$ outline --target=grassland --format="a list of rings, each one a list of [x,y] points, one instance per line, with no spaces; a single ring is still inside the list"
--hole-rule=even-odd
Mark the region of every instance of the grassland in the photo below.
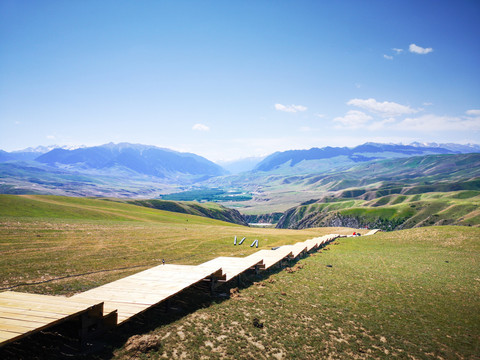
[[[443,226],[418,228],[378,234],[370,237],[342,238],[328,248],[291,265],[295,271],[272,271],[234,291],[232,297],[210,300],[207,307],[172,315],[162,313],[140,332],[130,332],[120,328],[113,335],[116,341],[106,343],[105,352],[94,356],[100,359],[112,358],[125,359],[203,359],[317,359],[321,358],[346,359],[398,358],[406,359],[478,359],[480,349],[480,227]],[[215,257],[246,255],[258,249],[233,246],[234,235],[260,239],[260,248],[267,248],[333,232],[350,233],[351,229],[325,228],[290,230],[250,228],[201,217],[98,199],[30,195],[22,196],[0,195],[0,279],[3,289],[29,282],[14,290],[50,294],[73,294],[158,264],[163,257],[169,263],[198,264]],[[458,193],[456,199],[470,198],[472,194]],[[218,290],[229,294],[232,284]]]
[[[141,337],[135,336],[114,352],[118,359],[138,358],[149,359],[165,358],[218,359],[391,359],[478,359],[480,352],[480,241],[480,229],[447,226],[415,229],[380,234],[370,237],[341,239],[327,251],[323,251],[300,261],[295,272],[281,271],[239,291],[237,295],[148,332]],[[254,318],[264,325],[261,329],[253,325]]]
[[[49,294],[71,294],[91,288],[159,264],[163,258],[167,263],[198,264],[219,256],[233,256],[246,255],[256,250],[247,245],[248,240],[259,239],[260,249],[299,241],[333,231],[331,229],[299,231],[250,228],[198,216],[165,211],[134,205],[97,199],[31,195],[0,195],[0,288],[7,289],[12,287],[16,290]],[[242,247],[232,245],[234,236],[246,236],[247,240]]]
[[[438,192],[410,195],[392,194],[376,197],[371,200],[367,200],[355,198],[325,198],[317,202],[309,202],[288,210],[280,221],[278,226],[284,228],[302,228],[309,227],[330,226],[334,223],[340,223],[345,226],[380,228],[384,230],[403,229],[419,226],[448,225],[480,226],[480,191],[466,190],[468,191]]]

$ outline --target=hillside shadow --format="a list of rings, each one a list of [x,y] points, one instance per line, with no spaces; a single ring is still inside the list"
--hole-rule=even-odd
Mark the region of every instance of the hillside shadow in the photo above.
[[[150,308],[144,312],[133,317],[127,322],[105,333],[100,337],[89,340],[81,346],[78,335],[78,324],[73,321],[66,322],[51,328],[47,331],[40,332],[0,348],[0,359],[50,359],[54,360],[67,359],[95,359],[99,360],[110,359],[114,356],[115,350],[124,346],[132,336],[147,334],[159,327],[167,325],[199,310],[230,299],[231,289],[245,289],[274,275],[295,264],[303,258],[298,258],[291,260],[285,260],[269,269],[257,273],[253,270],[248,270],[241,275],[225,283],[220,283],[212,293],[209,282],[200,282],[184,290],[178,294]]]

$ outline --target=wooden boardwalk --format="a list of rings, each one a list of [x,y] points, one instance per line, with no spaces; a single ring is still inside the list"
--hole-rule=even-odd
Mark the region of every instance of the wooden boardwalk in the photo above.
[[[262,265],[262,260],[252,259],[253,258],[223,257],[218,257],[214,259],[197,266],[200,268],[205,268],[212,269],[221,268],[224,275],[224,279],[219,279],[219,281],[229,281],[246,271],[246,270],[258,268]]]
[[[78,300],[103,301],[104,307],[107,312],[116,310],[118,314],[118,322],[119,324],[157,304],[173,296],[183,290],[199,282],[212,277],[219,278],[224,278],[221,267],[213,268],[203,268],[198,266],[178,265],[167,264],[158,266],[73,296],[70,299]]]
[[[319,248],[341,236],[333,234],[307,240],[293,245],[280,246],[274,250],[260,250],[246,257],[218,257],[197,266],[168,264],[155,267],[70,297],[39,295],[8,291],[0,293],[0,346],[69,320],[76,319],[81,323],[80,333],[87,336],[90,328],[103,329],[120,324],[156,305],[161,303],[184,290],[202,281],[211,281],[212,288],[217,283],[230,281],[250,269],[265,270],[287,259],[295,259]],[[373,230],[366,235],[377,233]]]
[[[100,320],[103,316],[103,302],[92,300],[82,300],[78,301],[71,298],[35,294],[21,293],[10,291],[0,292],[0,345],[11,342],[23,337],[53,326],[73,318],[80,318],[85,315],[92,319],[96,318]]]

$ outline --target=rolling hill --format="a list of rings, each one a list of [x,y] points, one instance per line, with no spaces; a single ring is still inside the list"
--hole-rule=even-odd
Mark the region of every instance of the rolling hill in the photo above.
[[[246,215],[262,215],[283,212],[306,201],[328,197],[355,198],[371,200],[377,197],[392,194],[418,194],[441,191],[478,190],[478,179],[480,175],[480,161],[478,153],[462,153],[468,151],[478,151],[478,147],[471,145],[441,144],[419,144],[403,145],[368,143],[352,148],[318,148],[275,153],[261,161],[254,170],[228,176],[221,167],[197,155],[182,153],[150,146],[123,143],[73,149],[55,149],[47,152],[31,161],[19,161],[11,160],[0,162],[0,192],[12,194],[41,194],[143,199],[188,200],[203,201],[202,195],[208,196],[212,191],[220,193],[214,200],[225,206],[237,209]]]
[[[230,176],[211,179],[208,183],[212,186],[227,188],[231,187],[251,192],[253,196],[253,200],[240,202],[229,202],[228,206],[235,207],[245,214],[252,215],[259,215],[276,212],[282,212],[303,202],[330,197],[371,199],[390,194],[418,194],[430,192],[444,192],[464,190],[480,190],[479,182],[480,176],[480,154],[453,154],[431,155],[379,160],[361,163],[331,172],[293,175],[258,172],[245,173],[235,176]]]
[[[358,199],[325,199],[314,202],[309,202],[287,210],[278,221],[277,228],[288,228],[297,229],[330,226],[341,226],[357,228],[377,228],[388,231],[417,227],[439,225],[449,225],[480,226],[480,191],[476,190],[467,191],[445,192],[436,192],[413,195],[404,195],[396,194],[377,197],[370,201]],[[480,186],[480,182],[476,185]]]

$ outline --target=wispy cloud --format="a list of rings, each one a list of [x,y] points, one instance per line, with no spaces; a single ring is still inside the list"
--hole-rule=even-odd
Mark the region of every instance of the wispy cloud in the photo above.
[[[352,129],[359,128],[365,126],[367,122],[373,119],[370,115],[368,115],[361,111],[355,110],[349,110],[345,116],[341,117],[337,117],[332,120],[340,125],[336,126],[340,128],[346,127]]]
[[[480,110],[476,109],[471,109],[473,110],[467,110],[466,113],[467,115],[474,116],[480,116]]]
[[[398,48],[392,48],[393,54],[384,54],[383,57],[388,60],[393,60],[395,56],[400,54],[405,50]]]
[[[395,128],[401,130],[409,130],[429,132],[444,131],[450,131],[467,130],[476,131],[480,130],[480,116],[473,117],[447,116],[439,116],[432,114],[427,114],[422,116],[413,118],[409,117],[400,122],[395,125]]]
[[[383,117],[393,117],[408,114],[415,113],[419,111],[408,106],[399,104],[398,103],[385,101],[386,102],[379,102],[372,98],[369,99],[352,99],[346,103],[348,105],[355,106],[369,111],[377,114]]]
[[[198,131],[209,131],[210,129],[209,127],[203,124],[198,123],[194,125],[193,125],[192,129]]]
[[[424,48],[412,43],[411,45],[410,43],[409,50],[410,52],[418,54],[423,54],[421,55],[427,54],[433,52],[433,48]]]
[[[276,110],[286,112],[293,113],[305,111],[307,110],[307,107],[300,105],[285,105],[277,103],[274,106]]]

